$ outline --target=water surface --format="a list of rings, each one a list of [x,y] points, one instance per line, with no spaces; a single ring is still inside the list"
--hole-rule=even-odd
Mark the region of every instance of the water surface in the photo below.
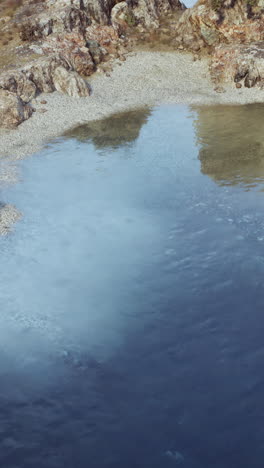
[[[264,379],[263,313],[264,235],[263,199],[264,168],[263,105],[252,106],[192,108],[169,106],[126,113],[73,130],[37,155],[20,164],[21,182],[1,191],[2,201],[14,204],[24,215],[11,235],[0,239],[1,269],[0,310],[0,466],[7,468],[169,468],[180,464],[188,468],[262,468],[264,456],[263,401]]]

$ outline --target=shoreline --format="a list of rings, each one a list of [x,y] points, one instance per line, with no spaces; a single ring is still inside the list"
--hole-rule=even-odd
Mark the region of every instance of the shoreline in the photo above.
[[[211,82],[208,67],[209,59],[205,58],[193,62],[193,54],[182,52],[142,51],[130,52],[124,62],[116,62],[110,75],[96,73],[90,77],[89,82],[93,91],[90,97],[77,99],[59,93],[41,94],[33,104],[37,110],[32,117],[13,130],[0,130],[0,190],[18,180],[14,166],[15,162],[42,150],[44,146],[74,127],[96,120],[102,119],[117,113],[145,107],[152,107],[164,104],[213,105],[223,104],[228,105],[258,103],[264,102],[264,91],[256,88],[245,88],[237,89],[234,84],[224,86],[225,92],[218,93],[214,90],[215,85]],[[4,200],[0,200],[0,236],[9,232],[16,221],[21,217],[14,207]]]
[[[181,52],[143,51],[129,53],[125,62],[116,62],[110,75],[96,73],[88,79],[92,89],[91,97],[77,99],[56,92],[49,94],[41,94],[33,104],[36,110],[32,117],[13,130],[0,130],[0,160],[7,157],[13,160],[17,160],[41,150],[46,144],[74,127],[96,120],[108,117],[112,114],[147,106],[148,107],[165,104],[208,105],[225,104],[244,104],[264,102],[264,90],[256,88],[245,88],[237,89],[233,84],[224,85],[225,92],[216,92],[209,76],[208,63],[209,59],[203,58],[194,62],[192,54]],[[48,101],[43,106],[40,101]]]

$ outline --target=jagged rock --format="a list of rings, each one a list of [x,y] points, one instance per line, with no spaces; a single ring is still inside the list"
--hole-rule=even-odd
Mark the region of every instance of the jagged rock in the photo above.
[[[111,45],[118,40],[118,35],[117,33],[112,26],[103,26],[95,24],[87,28],[86,33],[86,40],[89,41],[97,41],[100,45],[101,46],[107,48],[107,50],[111,50]]]
[[[191,50],[197,50],[197,43],[201,47],[206,47],[211,48],[216,46],[220,43],[240,43],[264,40],[264,19],[263,0],[255,0],[254,3],[249,0],[238,0],[234,2],[230,0],[199,0],[194,7],[187,10],[183,13],[175,27],[177,34],[178,42]]]
[[[47,0],[47,5],[50,10],[55,10],[60,11],[70,6],[79,10],[84,11],[87,16],[92,20],[98,23],[106,25],[108,24],[112,7],[115,5],[116,1],[114,0],[72,0],[74,1],[68,0]]]
[[[88,96],[90,93],[89,84],[79,75],[88,76],[94,72],[98,64],[105,60],[106,55],[112,58],[119,56],[121,60],[125,60],[124,53],[124,48],[129,40],[121,35],[129,27],[139,26],[145,33],[146,28],[157,28],[159,24],[159,16],[166,12],[185,8],[179,0],[128,0],[124,1],[112,0],[23,0],[15,7],[15,12],[8,22],[13,24],[15,35],[18,24],[20,37],[23,41],[36,43],[17,47],[14,53],[21,58],[19,69],[5,72],[0,78],[1,110],[0,114],[4,125],[16,125],[30,116],[33,111],[31,107],[26,105],[41,92],[48,93],[58,90],[71,96]],[[26,65],[21,65],[27,56],[32,56],[33,50],[35,55],[42,55],[40,59],[35,59]]]
[[[107,52],[105,48],[101,47],[97,40],[87,40],[86,45],[89,50],[90,53],[95,64],[97,65],[102,62],[107,55]]]
[[[23,69],[28,79],[34,83],[39,93],[40,92],[49,93],[54,91],[55,89],[52,77],[55,64],[55,62],[57,67],[59,65],[52,59],[47,58],[47,59],[40,60],[36,62],[32,65],[30,65]]]
[[[0,77],[0,88],[7,90],[16,94],[20,97],[23,102],[27,103],[31,101],[36,95],[37,91],[36,85],[32,81],[26,77],[26,75],[22,72],[16,71],[18,72],[10,72]]]
[[[2,89],[0,89],[0,126],[7,128],[11,128],[15,127],[30,117],[32,113],[32,108],[28,105],[23,102],[16,94]]]
[[[178,0],[159,0],[155,1],[151,0],[131,0],[130,4],[132,8],[133,15],[137,23],[141,24],[146,28],[159,28],[159,16],[173,10],[185,10],[185,5]]]
[[[42,10],[37,14],[33,14],[24,20],[20,30],[21,39],[29,41],[44,38],[51,34],[61,34],[67,32],[76,32],[85,37],[88,29],[91,25],[98,24],[102,26],[108,26],[112,23],[114,27],[118,29],[120,34],[122,28],[126,28],[126,25],[130,26],[134,26],[139,23],[146,28],[157,28],[159,24],[159,16],[169,11],[186,8],[179,0],[129,0],[125,1],[111,0],[47,0],[42,3]]]
[[[46,54],[56,53],[56,56],[63,57],[64,61],[65,59],[72,69],[85,76],[88,76],[92,74],[95,68],[95,66],[92,55],[91,55],[89,50],[86,46],[86,42],[84,38],[77,33],[68,33],[61,36],[46,41],[43,45],[43,49]]]
[[[37,40],[49,35],[53,32],[53,19],[48,17],[46,14],[42,14],[41,16],[37,17],[32,16],[23,21],[20,27],[20,38],[24,41],[32,41]]]
[[[112,8],[111,13],[111,21],[112,25],[119,35],[124,33],[130,24],[131,27],[136,21],[131,9],[129,7],[127,3],[128,2],[123,1],[118,3]]]
[[[86,81],[82,78],[75,72],[69,71],[64,68],[65,67],[60,66],[55,69],[53,75],[53,81],[55,89],[60,92],[74,97],[86,97],[90,95],[90,90],[88,85]]]
[[[233,81],[237,83],[243,82],[246,87],[251,87],[257,84],[263,86],[264,84],[264,41],[248,45],[239,44],[227,45],[221,45],[216,48],[212,59],[211,70],[211,74],[214,81],[219,82],[228,82]]]
[[[87,76],[91,75],[95,69],[95,66],[91,55],[88,49],[84,47],[84,48],[80,49],[77,51],[72,51],[72,52],[68,54],[68,58],[74,70],[82,75]]]

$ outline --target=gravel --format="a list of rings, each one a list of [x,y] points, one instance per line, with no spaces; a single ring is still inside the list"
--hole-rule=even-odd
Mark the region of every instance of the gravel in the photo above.
[[[92,90],[92,96],[85,98],[76,99],[57,93],[42,95],[32,104],[36,109],[32,117],[14,130],[0,130],[0,158],[4,169],[0,166],[0,188],[8,182],[13,184],[16,179],[15,161],[38,151],[51,140],[59,136],[64,132],[80,124],[103,118],[117,112],[147,106],[181,103],[193,105],[232,104],[245,104],[264,101],[264,91],[256,88],[245,88],[237,89],[234,83],[219,89],[210,80],[207,59],[193,61],[192,54],[177,52],[158,52],[140,51],[129,54],[126,61],[115,65],[113,71],[110,75],[96,73],[89,79]],[[21,216],[12,205],[0,204],[0,234],[8,233],[12,224]]]
[[[122,66],[115,65],[110,77],[97,73],[90,78],[92,93],[91,97],[77,99],[56,93],[41,95],[33,104],[36,110],[32,117],[14,130],[0,132],[0,156],[10,156],[16,160],[37,151],[50,140],[60,135],[65,131],[79,124],[83,124],[89,121],[103,118],[117,112],[145,106],[152,106],[164,103],[181,103],[197,105],[220,104],[243,104],[264,101],[264,91],[256,88],[247,88],[237,89],[234,84],[225,87],[224,92],[214,91],[215,85],[210,81],[208,69],[208,60],[202,59],[194,62],[191,54],[176,52],[151,52],[142,51],[129,55]],[[47,112],[43,112],[42,100],[47,101],[45,105]]]

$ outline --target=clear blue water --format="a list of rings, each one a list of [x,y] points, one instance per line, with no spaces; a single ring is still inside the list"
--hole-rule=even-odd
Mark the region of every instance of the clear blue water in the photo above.
[[[238,107],[211,107],[189,109],[183,106],[162,107],[151,110],[144,109],[79,128],[49,145],[39,154],[19,164],[20,182],[1,192],[2,201],[15,204],[24,216],[9,236],[0,238],[1,271],[0,311],[0,468],[168,468],[181,465],[186,468],[262,468],[264,457],[264,369],[264,289],[263,285],[264,269],[264,168],[263,105]]]

